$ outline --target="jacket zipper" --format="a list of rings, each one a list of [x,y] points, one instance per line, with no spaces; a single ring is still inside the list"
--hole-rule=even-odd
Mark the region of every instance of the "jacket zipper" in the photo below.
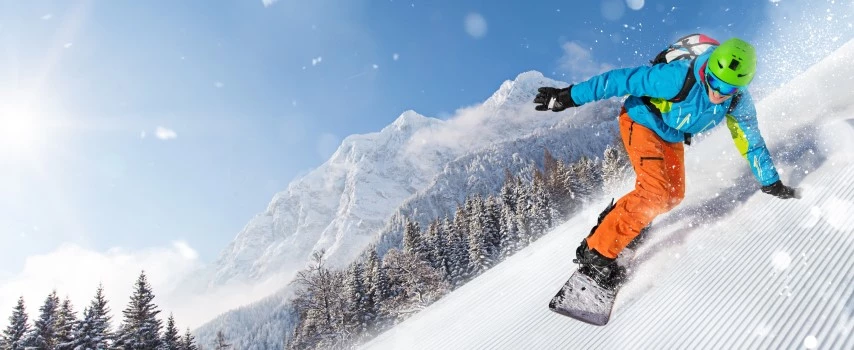
[[[643,166],[643,161],[646,160],[657,160],[662,161],[665,159],[662,157],[641,157],[640,160],[640,166]]]

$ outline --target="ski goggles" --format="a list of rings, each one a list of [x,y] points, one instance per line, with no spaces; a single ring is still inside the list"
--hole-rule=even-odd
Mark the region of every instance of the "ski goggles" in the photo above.
[[[742,87],[726,83],[718,78],[707,68],[705,76],[706,76],[706,82],[709,88],[716,91],[720,94],[724,96],[730,96],[738,92]]]

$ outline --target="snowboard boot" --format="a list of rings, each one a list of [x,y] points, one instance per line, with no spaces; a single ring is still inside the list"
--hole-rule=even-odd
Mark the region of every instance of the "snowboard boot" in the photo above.
[[[625,269],[617,264],[616,259],[611,259],[604,256],[595,250],[589,248],[585,238],[576,251],[576,258],[573,262],[580,265],[577,272],[584,274],[592,279],[601,287],[608,290],[616,290],[621,283],[625,275]]]

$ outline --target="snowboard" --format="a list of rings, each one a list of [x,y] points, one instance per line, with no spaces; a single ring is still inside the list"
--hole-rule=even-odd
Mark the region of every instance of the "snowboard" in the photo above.
[[[592,279],[576,270],[552,299],[549,304],[550,310],[557,313],[592,325],[603,326],[609,322],[614,303],[619,287],[613,290],[602,288]]]
[[[576,270],[565,283],[549,303],[549,309],[554,312],[592,325],[603,326],[609,322],[616,297],[620,288],[632,274],[636,267],[637,263],[635,256],[639,245],[647,239],[650,227],[648,225],[620,254],[617,259],[617,263],[623,270],[623,281],[614,289],[607,289],[600,286],[592,279]]]

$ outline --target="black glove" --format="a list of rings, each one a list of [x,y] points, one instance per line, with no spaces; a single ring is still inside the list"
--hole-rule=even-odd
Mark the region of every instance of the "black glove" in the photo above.
[[[783,185],[781,181],[779,180],[774,183],[770,185],[761,187],[762,192],[773,195],[782,199],[798,198],[799,199],[801,198],[800,193],[798,193],[797,189],[793,188]]]
[[[558,112],[570,107],[576,107],[578,106],[571,98],[570,92],[572,85],[568,87],[561,89],[550,87],[541,87],[538,89],[538,93],[534,99],[534,103],[538,104],[535,108],[536,110],[541,111],[551,110],[554,112]]]

